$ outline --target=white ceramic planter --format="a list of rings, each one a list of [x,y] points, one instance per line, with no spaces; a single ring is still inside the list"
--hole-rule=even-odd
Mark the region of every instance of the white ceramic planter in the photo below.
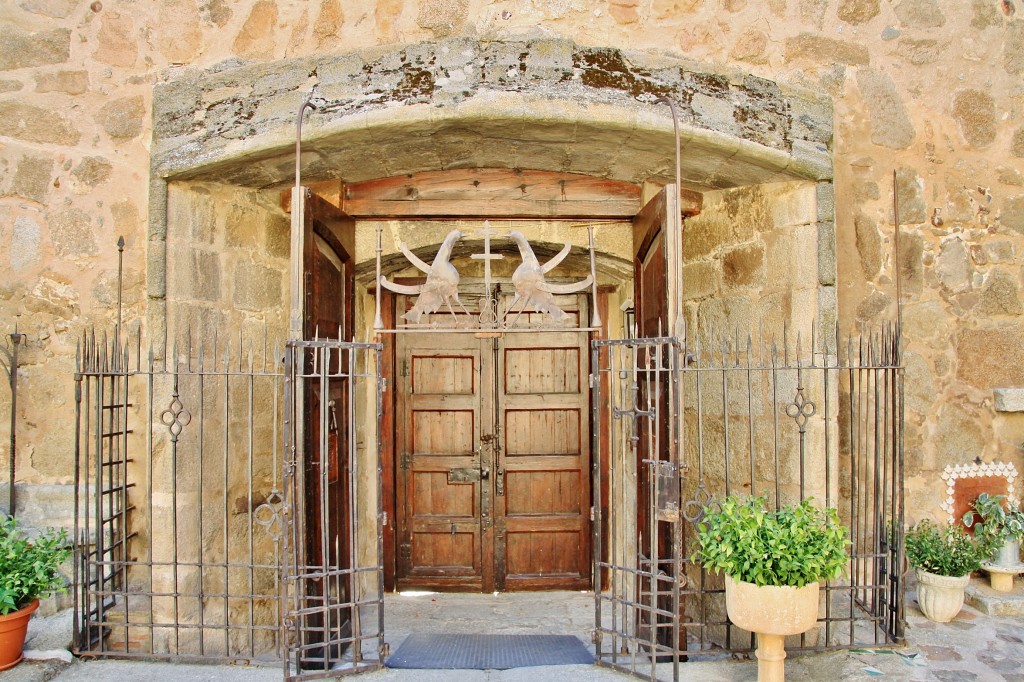
[[[770,586],[759,587],[753,584],[735,580],[726,574],[726,606],[730,620],[741,628],[757,634],[758,682],[784,682],[785,636],[799,634],[812,628],[817,620],[820,587],[818,583],[813,583],[801,588]]]
[[[964,600],[964,591],[970,580],[970,575],[959,577],[943,576],[929,573],[917,568],[918,585],[917,590],[918,602],[921,610],[927,618],[936,622],[945,623],[951,621],[961,610]]]

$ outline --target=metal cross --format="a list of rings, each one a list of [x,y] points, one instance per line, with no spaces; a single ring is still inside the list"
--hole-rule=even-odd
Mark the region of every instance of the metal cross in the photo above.
[[[481,312],[480,320],[482,324],[490,325],[496,322],[496,308],[491,289],[491,261],[504,259],[502,254],[492,254],[490,246],[491,229],[489,221],[485,219],[483,228],[484,244],[484,253],[471,254],[471,259],[484,260],[485,274],[485,297]]]

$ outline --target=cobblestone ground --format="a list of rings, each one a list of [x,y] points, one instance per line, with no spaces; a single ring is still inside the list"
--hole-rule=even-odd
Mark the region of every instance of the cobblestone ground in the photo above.
[[[892,649],[873,648],[789,657],[786,666],[789,681],[904,680],[915,682],[1024,682],[1024,616],[988,616],[967,604],[952,623],[941,625],[926,620],[918,611],[914,593],[907,598],[907,647]],[[393,652],[411,632],[493,633],[498,634],[575,634],[589,643],[593,622],[593,595],[576,593],[533,594],[389,596],[386,603],[387,639]],[[281,668],[248,668],[233,666],[202,666],[130,661],[27,661],[0,676],[4,682],[38,682],[55,679],[65,682],[103,681],[118,682],[146,678],[173,681],[266,681],[282,679]],[[632,679],[629,675],[594,666],[552,666],[495,671],[463,670],[384,670],[359,677],[368,682],[535,682],[567,679],[600,682]],[[756,661],[725,659],[681,664],[680,679],[707,682],[753,682],[757,678]],[[52,649],[55,629],[59,640],[64,627],[69,634],[70,618],[58,615],[34,625],[36,641]],[[658,678],[671,681],[670,666],[659,665]],[[1014,595],[1024,598],[1024,586],[1018,582]]]

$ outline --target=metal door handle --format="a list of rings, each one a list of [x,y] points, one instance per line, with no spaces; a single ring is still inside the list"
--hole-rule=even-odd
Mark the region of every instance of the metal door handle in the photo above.
[[[490,475],[490,468],[486,467],[482,467],[480,472],[480,476],[481,480],[485,480],[489,479]]]

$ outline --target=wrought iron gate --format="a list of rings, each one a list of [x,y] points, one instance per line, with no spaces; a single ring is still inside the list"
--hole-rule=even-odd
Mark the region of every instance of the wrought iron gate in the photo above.
[[[157,658],[184,661],[283,663],[286,676],[297,679],[338,675],[375,666],[382,641],[381,498],[358,479],[368,469],[367,481],[379,480],[378,439],[357,434],[357,424],[380,422],[379,345],[324,341],[294,342],[284,346],[224,344],[215,339],[176,346],[163,361],[137,339],[130,345],[89,335],[79,345],[76,376],[76,532],[74,649],[78,655]],[[341,399],[322,402],[310,417],[306,406],[314,406],[318,388],[336,389]],[[342,519],[351,540],[342,552],[336,519]],[[359,545],[359,532],[376,527],[375,541]],[[378,642],[369,655],[363,654],[368,640]]]
[[[775,506],[811,497],[838,510],[851,532],[850,562],[844,577],[826,584],[819,624],[789,650],[818,650],[901,643],[905,618],[900,577],[903,515],[903,380],[898,329],[850,341],[811,338],[808,352],[798,336],[792,347],[785,330],[780,344],[738,338],[705,340],[686,347],[675,337],[593,342],[594,439],[606,424],[608,473],[594,467],[597,662],[647,679],[678,679],[681,663],[719,653],[751,653],[754,636],[730,623],[726,615],[723,578],[706,572],[691,559],[696,549],[694,531],[708,507],[731,494],[764,496]]]

